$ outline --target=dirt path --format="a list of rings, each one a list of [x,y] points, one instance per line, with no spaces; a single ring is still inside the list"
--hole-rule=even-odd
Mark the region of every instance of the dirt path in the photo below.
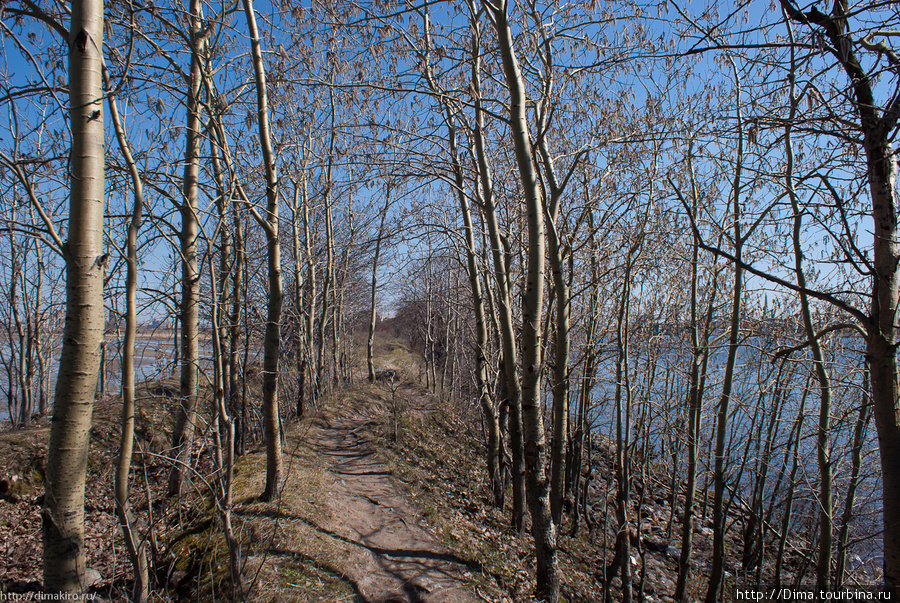
[[[328,466],[321,486],[327,493],[327,501],[332,517],[328,530],[357,545],[352,550],[353,559],[348,560],[346,574],[355,585],[358,595],[365,601],[373,603],[403,602],[444,603],[467,603],[481,600],[465,584],[471,573],[465,562],[452,554],[423,527],[421,516],[408,502],[387,468],[378,457],[366,427],[370,419],[363,411],[355,410],[330,419],[320,431],[319,450]]]

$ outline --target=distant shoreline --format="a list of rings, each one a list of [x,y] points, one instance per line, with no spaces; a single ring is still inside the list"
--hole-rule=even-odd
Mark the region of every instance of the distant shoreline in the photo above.
[[[169,328],[142,326],[137,326],[136,333],[138,337],[155,341],[169,341],[174,339],[175,333],[174,329]],[[199,332],[199,339],[202,341],[211,341],[211,335],[209,329],[201,328]],[[124,337],[124,326],[121,332],[113,328],[107,330],[106,335],[107,341],[112,336],[120,335]]]

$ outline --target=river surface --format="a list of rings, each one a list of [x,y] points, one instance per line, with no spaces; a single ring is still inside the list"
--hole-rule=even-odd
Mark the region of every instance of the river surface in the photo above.
[[[135,378],[138,383],[170,375],[174,373],[174,342],[172,338],[150,337],[144,336],[136,338],[135,347]],[[121,341],[107,337],[106,378],[105,389],[106,393],[116,392],[121,384]],[[9,420],[9,409],[6,403],[8,390],[7,373],[0,368],[0,410],[0,421]],[[52,401],[56,384],[60,350],[57,345],[50,361],[50,371],[47,392]],[[211,346],[201,341],[200,348],[200,371],[208,371],[211,367]],[[2,350],[8,357],[9,347],[4,345]]]

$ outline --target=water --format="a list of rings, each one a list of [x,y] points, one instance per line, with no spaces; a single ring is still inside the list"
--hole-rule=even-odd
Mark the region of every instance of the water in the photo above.
[[[782,406],[775,416],[774,436],[763,500],[764,509],[774,494],[774,484],[784,461],[785,450],[792,449],[791,430],[803,404],[803,419],[798,458],[800,462],[794,493],[793,529],[803,531],[814,527],[818,496],[817,428],[820,403],[817,384],[806,349],[796,353],[782,366],[781,361],[771,362],[773,352],[796,345],[797,341],[758,335],[747,338],[739,349],[729,411],[726,445],[726,474],[729,496],[746,503],[751,502],[766,433],[774,409],[776,383]],[[648,345],[634,337],[628,368],[630,374],[632,442],[645,440],[636,432],[643,412],[649,422],[647,430],[651,454],[660,460],[667,459],[669,447],[673,440],[685,445],[686,431],[684,424],[690,361],[688,343],[676,333],[667,333],[655,338],[656,376],[652,383],[648,383]],[[834,512],[838,529],[850,474],[849,452],[862,395],[862,353],[859,339],[848,337],[829,341],[825,350],[832,387],[832,403],[830,441],[834,485]],[[860,481],[858,485],[851,539],[860,538],[851,551],[864,563],[881,556],[881,480],[874,424],[870,424],[865,435]],[[706,454],[715,440],[716,410],[722,390],[727,346],[722,343],[711,352],[702,412],[700,487],[704,485],[704,474],[710,470]],[[592,423],[596,431],[608,437],[615,433],[615,341],[609,341],[605,360],[597,367],[598,382],[591,393],[596,405]],[[778,500],[785,498],[787,475],[782,479]],[[786,473],[790,473],[792,453],[787,460]],[[679,478],[685,479],[683,458]],[[573,390],[572,400],[578,399],[578,392]]]
[[[135,342],[135,378],[138,383],[172,374],[174,357],[173,342],[172,338],[147,337],[138,337]],[[116,392],[121,386],[121,341],[107,338],[106,376],[105,393]],[[58,372],[60,346],[55,346],[48,365],[50,369],[47,390],[51,403],[54,394]],[[0,413],[0,421],[9,421],[9,410],[6,402],[9,390],[6,370],[0,370]],[[210,345],[201,343],[200,350],[201,371],[210,369],[212,355]],[[10,354],[9,344],[0,346],[0,354],[8,358]],[[34,401],[38,399],[36,377]]]

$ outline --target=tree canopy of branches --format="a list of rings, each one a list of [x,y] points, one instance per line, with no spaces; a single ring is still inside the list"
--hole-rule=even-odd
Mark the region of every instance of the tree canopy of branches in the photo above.
[[[280,496],[282,424],[320,411],[332,392],[361,379],[355,356],[366,347],[365,377],[375,382],[377,327],[387,315],[424,359],[423,384],[457,406],[476,405],[483,418],[489,503],[507,511],[514,532],[532,531],[535,597],[556,602],[568,588],[559,566],[567,540],[586,525],[591,539],[615,543],[596,565],[608,597],[642,597],[646,584],[644,511],[651,481],[666,485],[669,539],[680,533],[675,600],[722,600],[736,571],[744,582],[803,581],[810,570],[819,589],[838,588],[862,575],[847,559],[883,556],[883,574],[867,577],[900,596],[900,416],[897,137],[900,120],[900,10],[896,3],[720,2],[555,2],[492,0],[228,3],[7,1],[0,9],[0,93],[6,117],[0,136],[0,315],[0,383],[11,425],[26,426],[35,414],[53,414],[43,517],[47,592],[82,591],[84,467],[105,342],[126,322],[122,354],[123,429],[116,506],[136,577],[135,600],[148,600],[152,577],[128,496],[135,411],[135,330],[139,323],[167,325],[173,347],[154,376],[179,374],[179,413],[167,451],[170,497],[198,485],[194,437],[215,439],[217,515],[229,530],[233,458],[255,440],[267,444],[266,501]],[[697,528],[710,520],[710,574],[692,582]],[[605,453],[612,461],[614,495],[598,494],[595,469]],[[239,547],[229,531],[236,594],[241,591]],[[215,391],[211,412],[198,408],[206,383]],[[261,374],[261,401],[250,387],[254,370]]]

